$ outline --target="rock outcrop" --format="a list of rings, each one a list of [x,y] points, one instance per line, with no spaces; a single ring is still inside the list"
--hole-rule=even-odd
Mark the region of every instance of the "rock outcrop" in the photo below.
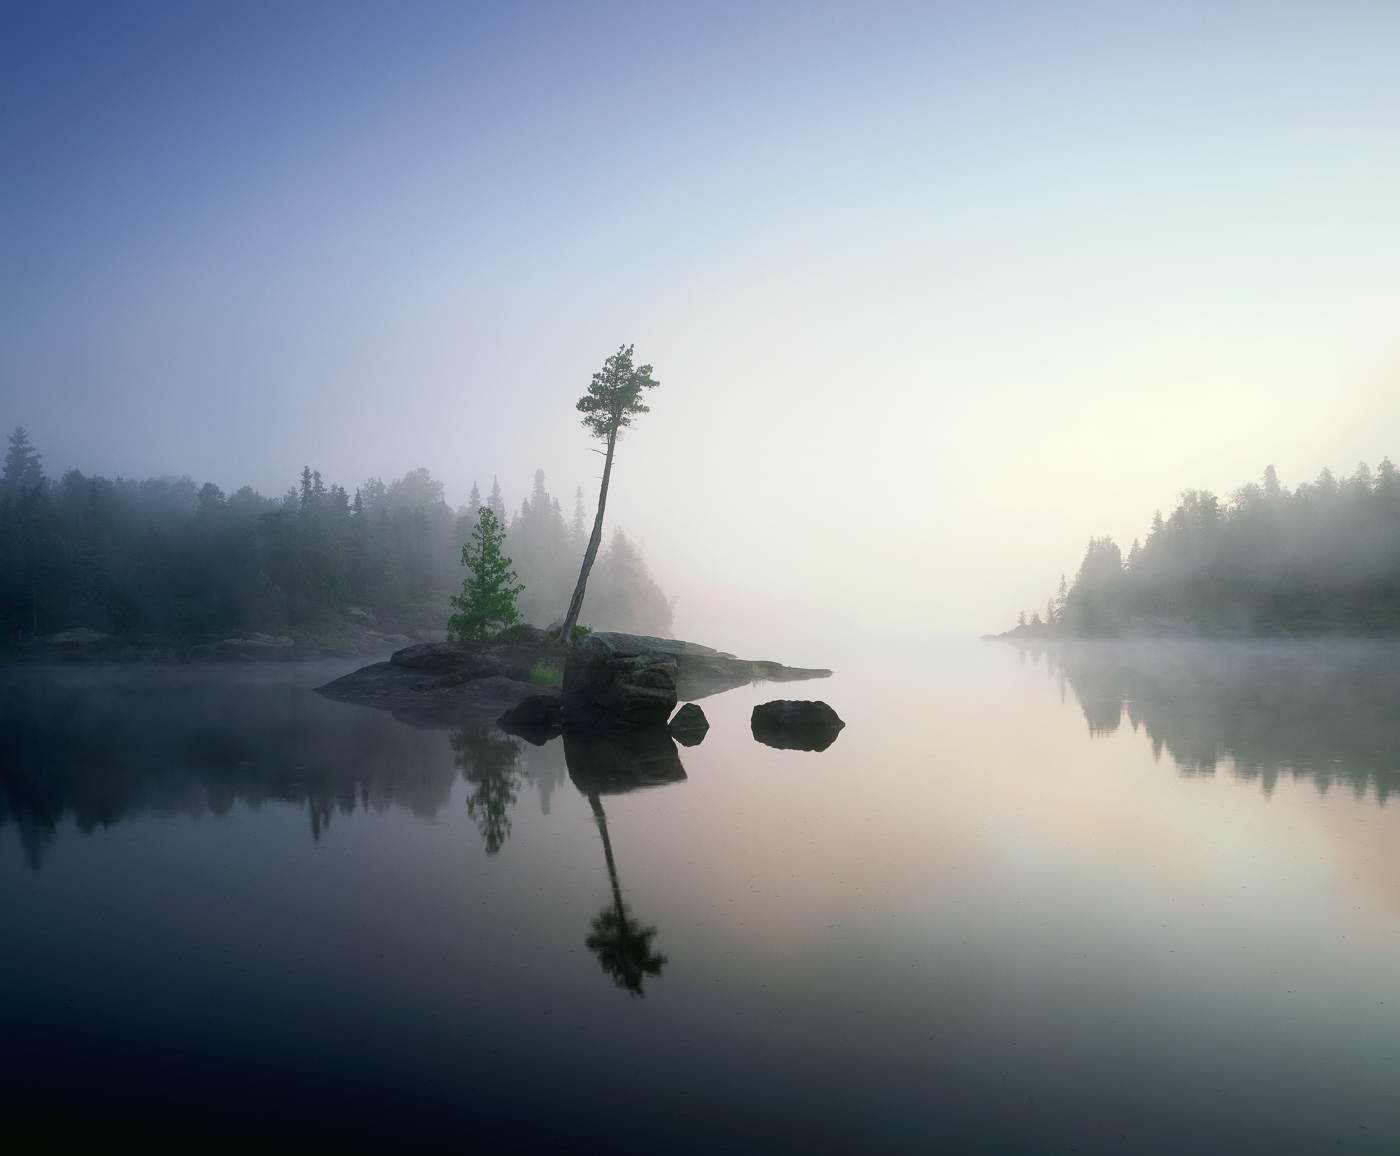
[[[731,654],[686,641],[682,644],[684,649],[678,686],[678,698],[683,701],[694,700],[759,681],[794,681],[829,677],[832,672],[828,669],[786,667],[774,661],[740,659]]]
[[[561,697],[563,728],[570,730],[635,730],[664,726],[677,702],[677,682],[686,645],[681,641],[596,631],[573,644],[565,667]]]
[[[775,700],[754,707],[751,717],[751,729],[755,739],[774,748],[818,751],[824,750],[832,744],[845,724],[827,703],[820,701],[798,700]]]
[[[534,696],[558,697],[533,679],[555,673],[564,665],[562,656],[543,653],[538,648],[507,643],[457,643],[435,642],[407,646],[397,651],[386,661],[373,663],[319,688],[326,697],[391,710],[397,717],[416,724],[450,726],[493,719],[504,710]]]

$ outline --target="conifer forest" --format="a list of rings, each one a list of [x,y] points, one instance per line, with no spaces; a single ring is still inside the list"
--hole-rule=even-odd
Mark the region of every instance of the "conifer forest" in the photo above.
[[[78,630],[106,635],[105,647],[139,652],[162,648],[186,649],[253,632],[285,636],[297,643],[335,648],[368,622],[384,633],[415,640],[443,637],[450,611],[449,599],[463,584],[462,549],[484,505],[507,527],[504,546],[524,587],[517,604],[524,621],[543,627],[563,616],[576,578],[590,515],[578,490],[568,518],[538,470],[528,497],[508,512],[498,483],[454,510],[445,499],[443,485],[423,467],[387,483],[373,477],[352,490],[326,480],[309,466],[284,494],[269,498],[246,486],[227,494],[212,482],[201,484],[190,478],[111,479],[70,470],[57,479],[44,476],[41,456],[21,426],[8,436],[0,504],[0,646],[13,650],[59,632]],[[590,579],[584,624],[647,634],[665,634],[671,626],[672,606],[650,574],[639,547],[616,528]]]
[[[1092,537],[1073,581],[1062,580],[1043,611],[1024,614],[1011,635],[1113,636],[1127,634],[1165,634],[1235,637],[1336,634],[1363,635],[1400,633],[1400,470],[1386,457],[1375,471],[1361,463],[1351,476],[1339,479],[1329,469],[1290,490],[1269,466],[1259,481],[1242,485],[1226,501],[1205,490],[1184,490],[1170,515],[1155,514],[1144,541],[1134,540],[1126,556],[1111,537]]]

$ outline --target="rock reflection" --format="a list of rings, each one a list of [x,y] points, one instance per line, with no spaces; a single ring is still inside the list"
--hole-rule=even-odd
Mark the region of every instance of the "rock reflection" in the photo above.
[[[840,733],[840,729],[812,730],[791,730],[753,725],[751,729],[755,740],[770,747],[778,749],[818,752],[828,749],[836,740]]]
[[[565,734],[563,740],[566,762],[570,778],[581,793],[591,798],[594,794],[619,794],[684,780],[686,776],[675,742],[665,730],[655,729],[603,736],[574,732]]]
[[[1079,643],[1042,651],[1028,648],[1027,657],[1046,659],[1048,672],[1073,692],[1093,735],[1114,734],[1125,720],[1136,730],[1140,725],[1158,757],[1165,750],[1184,775],[1210,775],[1225,761],[1242,780],[1257,781],[1268,794],[1281,776],[1310,779],[1323,791],[1335,783],[1348,785],[1359,797],[1372,789],[1382,803],[1400,784],[1400,642],[1331,641],[1168,641]]]
[[[588,800],[601,836],[610,885],[611,901],[593,918],[585,944],[617,986],[638,997],[644,996],[643,983],[647,976],[660,977],[668,959],[651,948],[658,930],[634,917],[624,899],[601,797],[682,781],[686,777],[674,742],[664,730],[625,733],[604,738],[589,735],[565,734],[563,742],[570,779]]]

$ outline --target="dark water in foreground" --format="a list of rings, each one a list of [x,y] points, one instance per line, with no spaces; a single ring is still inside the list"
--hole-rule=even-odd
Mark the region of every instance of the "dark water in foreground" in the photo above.
[[[379,711],[322,700],[307,689],[340,670],[5,673],[0,712],[0,1135],[57,1133],[193,1144],[450,1148],[455,1151],[1307,1152],[1400,1147],[1400,744],[1400,647],[1379,645],[1197,644],[1081,647],[1055,657],[962,641],[773,655],[838,668],[830,681],[737,690],[702,702],[713,728],[701,746],[605,758],[528,745],[488,728],[414,729]],[[849,725],[825,752],[779,751],[754,742],[746,721],[755,702],[806,695],[830,701]],[[628,757],[652,785],[626,792]]]

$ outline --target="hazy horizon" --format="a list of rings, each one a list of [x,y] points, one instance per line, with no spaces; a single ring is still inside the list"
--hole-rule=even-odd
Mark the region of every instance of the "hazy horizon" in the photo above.
[[[26,426],[49,474],[180,475],[279,496],[307,464],[345,487],[427,466],[455,508],[495,477],[515,510],[539,467],[567,507],[578,485],[591,512],[599,469],[573,405],[607,355],[630,343],[662,384],[620,447],[607,524],[626,528],[676,607],[676,634],[725,642],[728,624],[820,625],[839,630],[976,633],[1007,628],[1077,566],[1089,536],[1111,535],[1125,548],[1186,487],[1227,494],[1272,463],[1287,486],[1393,455],[1400,345],[1400,226],[1389,203],[1400,159],[1389,115],[1399,95],[1400,13],[1380,6],[1061,6],[607,5],[205,6],[78,4],[8,11],[0,24],[0,116],[10,160],[1,182],[0,424]]]

